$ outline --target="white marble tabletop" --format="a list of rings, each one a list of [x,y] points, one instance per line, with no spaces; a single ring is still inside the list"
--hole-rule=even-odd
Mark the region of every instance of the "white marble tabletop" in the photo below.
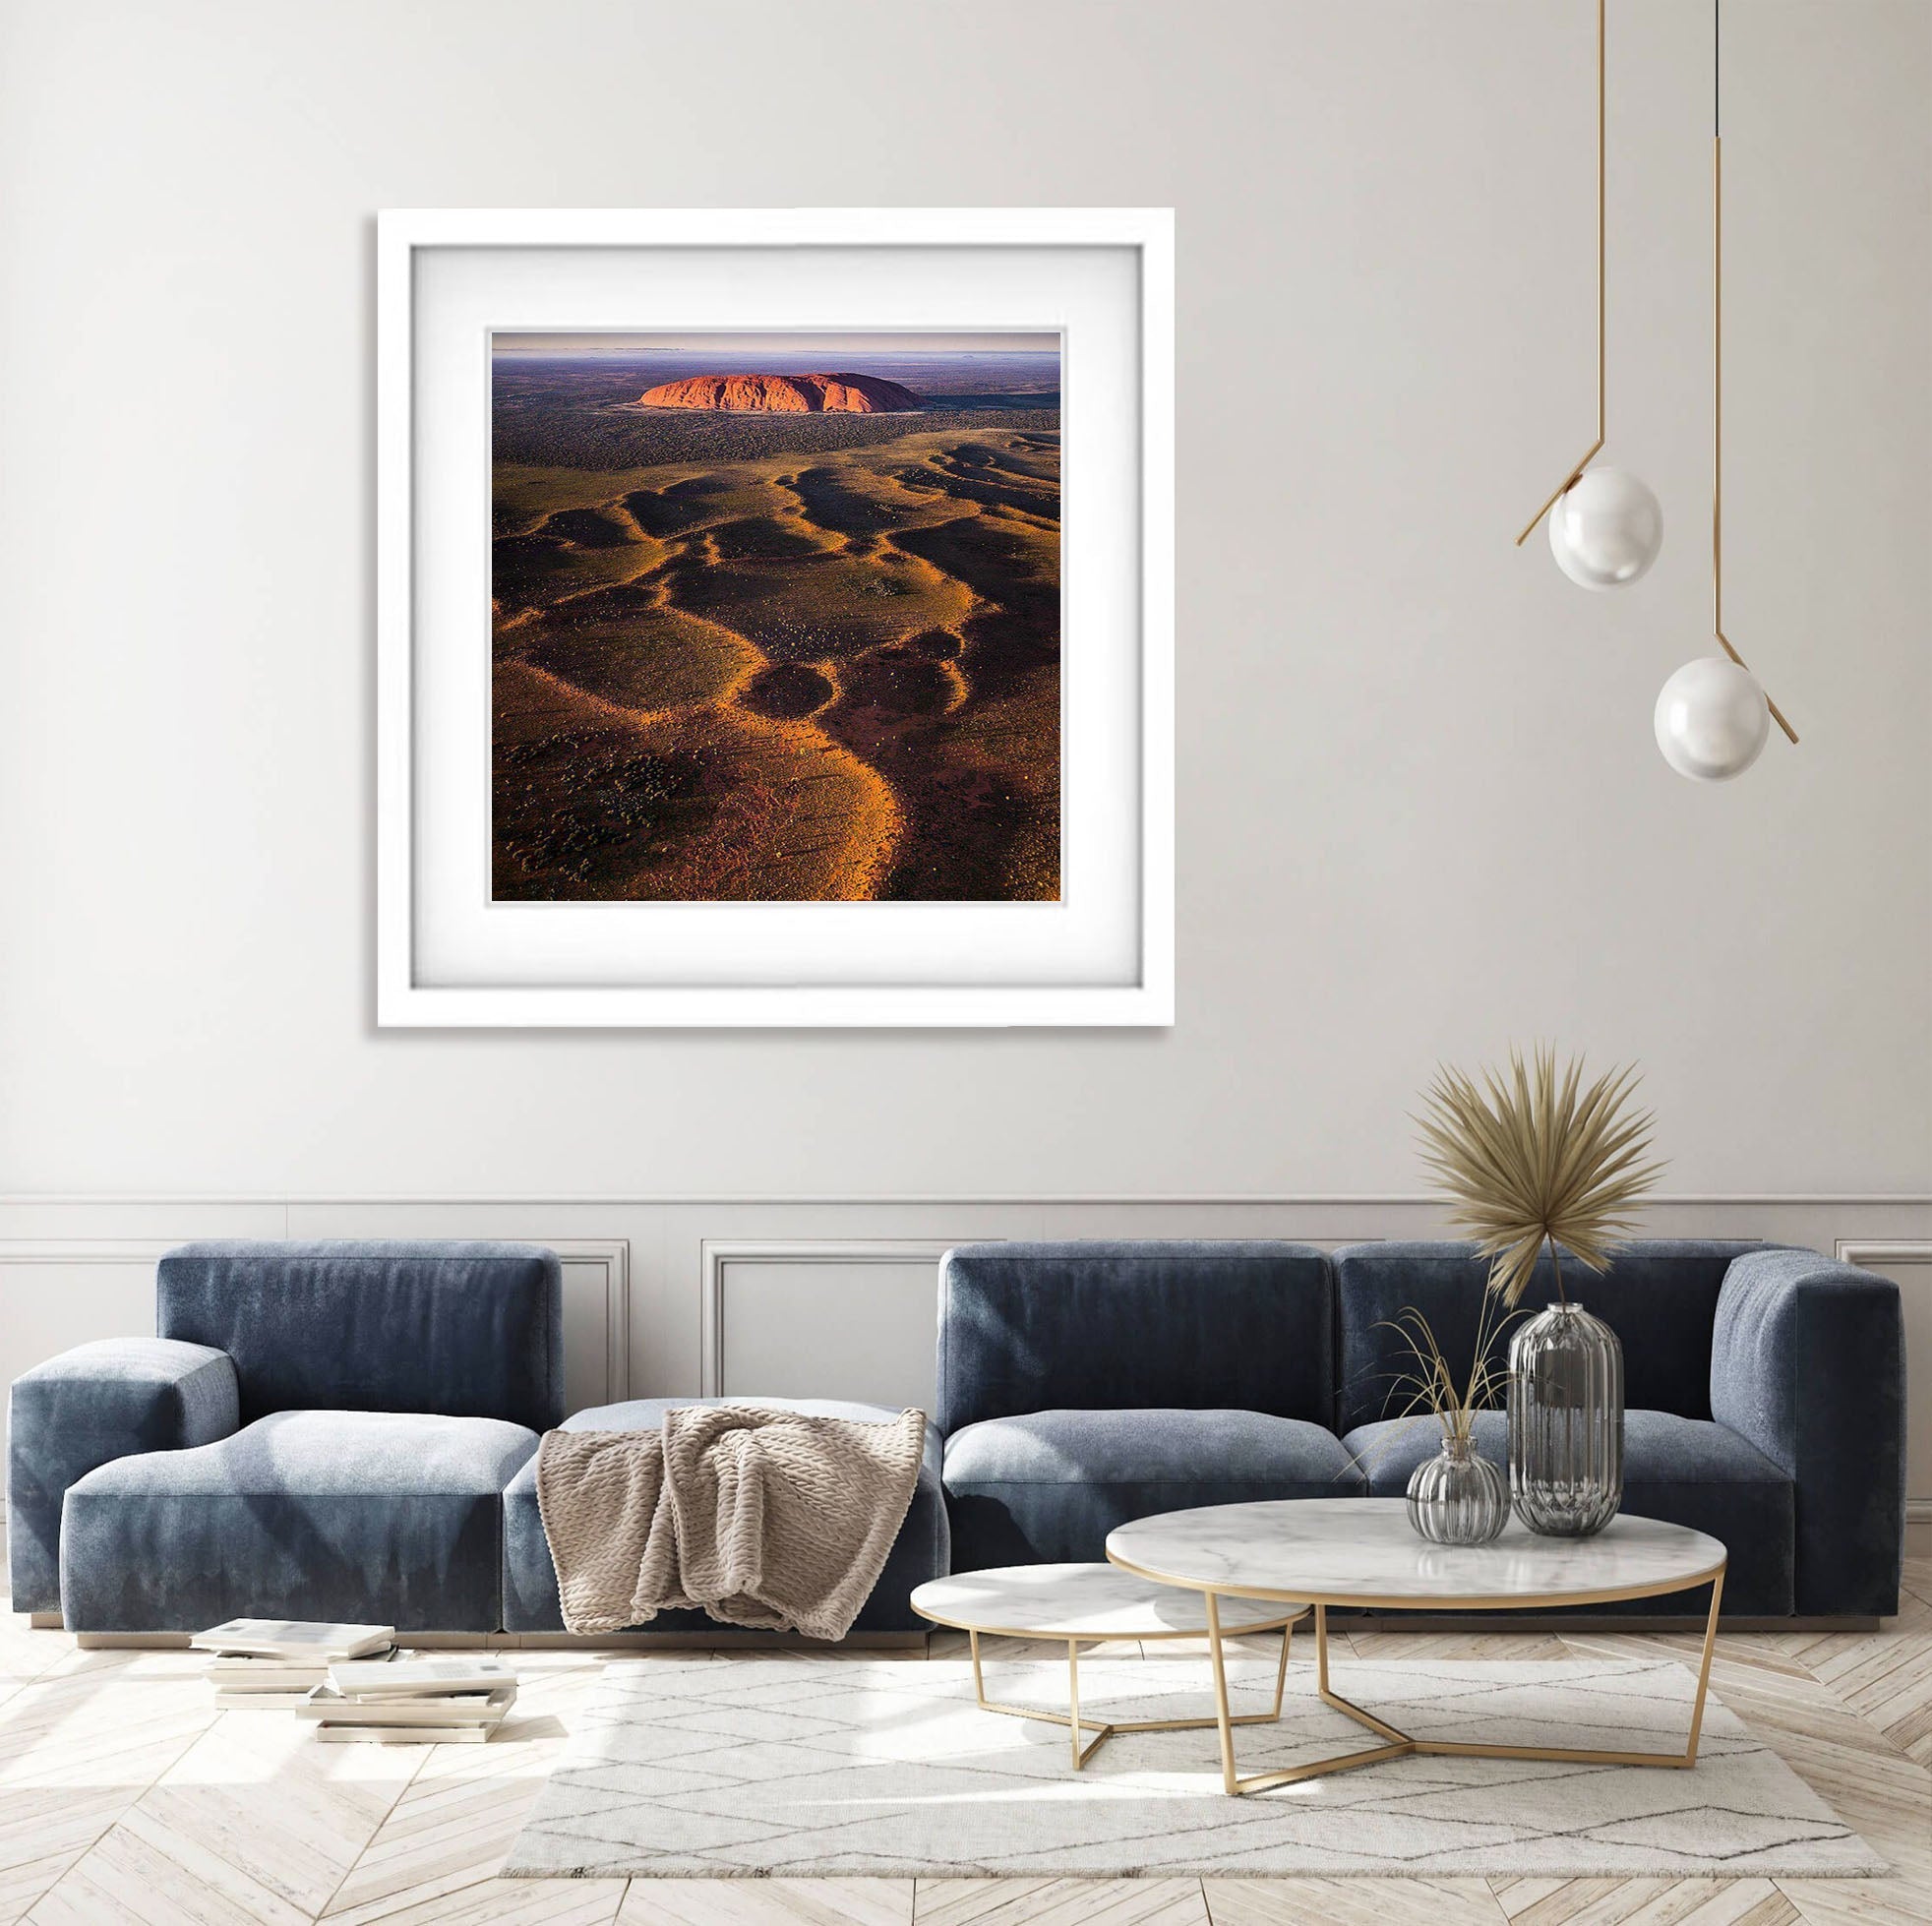
[[[924,1583],[911,1594],[912,1608],[937,1623],[960,1629],[1057,1639],[1145,1639],[1198,1637],[1205,1632],[1205,1603],[1201,1594],[1152,1581],[1105,1564],[1057,1564],[974,1571]],[[1229,1599],[1221,1609],[1223,1630],[1231,1633],[1279,1626],[1301,1611],[1301,1604],[1280,1600]]]
[[[1117,1528],[1107,1538],[1108,1557],[1126,1571],[1224,1595],[1244,1593],[1329,1604],[1498,1608],[1664,1595],[1712,1578],[1726,1563],[1724,1545],[1691,1529],[1623,1514],[1594,1537],[1562,1538],[1534,1535],[1516,1521],[1486,1546],[1453,1547],[1425,1542],[1411,1527],[1402,1498],[1353,1498],[1277,1501],[1210,1507],[1148,1517]]]

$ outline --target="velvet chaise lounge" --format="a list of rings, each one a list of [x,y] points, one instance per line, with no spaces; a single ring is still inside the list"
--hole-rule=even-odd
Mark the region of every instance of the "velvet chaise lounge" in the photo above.
[[[556,1255],[535,1246],[493,1242],[227,1243],[193,1244],[166,1254],[157,1271],[156,1337],[87,1344],[26,1373],[12,1388],[9,1523],[15,1610],[59,1615],[77,1633],[188,1632],[239,1615],[389,1623],[410,1632],[561,1632],[557,1583],[536,1501],[534,1458],[542,1429],[656,1426],[672,1400],[638,1401],[564,1414],[561,1275]],[[949,1568],[936,1429],[929,1426],[927,1455],[908,1516],[855,1632],[910,1635],[925,1626],[907,1604],[913,1588]],[[876,1406],[807,1403],[797,1408],[872,1421],[897,1415]],[[717,1630],[700,1612],[660,1614],[652,1632]]]
[[[954,1248],[941,1263],[937,1412],[954,1569],[1101,1558],[1112,1527],[1149,1513],[1246,1500],[1402,1494],[1418,1458],[1435,1448],[1433,1425],[1392,1419],[1389,1397],[1406,1360],[1388,1321],[1410,1304],[1423,1310],[1452,1359],[1471,1354],[1486,1272],[1466,1244],[1383,1242],[1337,1249],[1259,1242],[987,1243]],[[1570,1291],[1618,1332],[1626,1367],[1625,1509],[1709,1531],[1730,1550],[1722,1606],[1727,1617],[1871,1620],[1898,1611],[1904,1507],[1903,1334],[1898,1286],[1886,1278],[1804,1251],[1745,1242],[1650,1240],[1627,1246],[1604,1277],[1565,1266]],[[1505,1463],[1504,1415],[1478,1417],[1479,1448]],[[1557,1294],[1546,1259],[1525,1302],[1533,1311]],[[1665,1612],[1704,1610],[1691,1594]]]
[[[502,1242],[208,1242],[170,1251],[157,1268],[156,1337],[86,1344],[28,1373],[12,1387],[9,1523],[15,1610],[61,1612],[70,1631],[105,1633],[195,1630],[239,1615],[389,1623],[410,1631],[493,1632],[501,1626],[501,1492],[563,1413],[561,1270],[550,1250]]]

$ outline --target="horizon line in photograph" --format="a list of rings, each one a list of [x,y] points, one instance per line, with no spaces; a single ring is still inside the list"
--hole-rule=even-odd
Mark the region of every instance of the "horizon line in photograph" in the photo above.
[[[494,356],[634,355],[642,352],[667,352],[761,355],[1037,355],[1060,353],[1061,336],[1055,331],[892,331],[873,332],[801,331],[774,331],[759,332],[633,330],[566,331],[492,331],[491,349]]]

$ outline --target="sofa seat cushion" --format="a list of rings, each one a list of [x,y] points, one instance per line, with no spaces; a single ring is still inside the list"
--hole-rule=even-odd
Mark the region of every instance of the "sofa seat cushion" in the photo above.
[[[1788,1615],[1792,1610],[1795,1535],[1794,1487],[1789,1477],[1745,1439],[1722,1424],[1651,1410],[1630,1410],[1625,1414],[1623,1511],[1695,1528],[1724,1542],[1728,1553],[1723,1599],[1725,1613],[1743,1616]],[[1415,1466],[1438,1449],[1440,1434],[1433,1421],[1388,1420],[1358,1426],[1341,1442],[1365,1472],[1374,1495],[1402,1496]],[[1708,1590],[1587,1609],[1678,1614],[1708,1610]],[[1507,1473],[1507,1418],[1503,1412],[1477,1414],[1477,1444],[1484,1457]]]
[[[952,1434],[945,1443],[944,1479],[954,1525],[954,1569],[964,1571],[1013,1563],[1103,1561],[1107,1534],[1119,1523],[1156,1513],[1223,1503],[1362,1494],[1366,1484],[1332,1432],[1317,1423],[1243,1410],[1142,1409],[1138,1410],[1055,1410],[980,1421]]]
[[[212,1444],[122,1457],[97,1468],[68,1489],[63,1515],[60,1593],[67,1626],[74,1631],[193,1631],[239,1615],[386,1623],[410,1631],[499,1630],[502,1489],[537,1447],[537,1433],[505,1419],[319,1410],[272,1414]]]
[[[925,1631],[931,1627],[909,1607],[909,1594],[921,1584],[950,1571],[948,1523],[940,1483],[940,1441],[937,1429],[929,1423],[925,1455],[910,1507],[881,1573],[852,1628],[855,1633]],[[503,1593],[507,1631],[561,1631],[563,1626],[556,1575],[539,1510],[534,1456],[511,1480],[505,1493]],[[874,1405],[838,1401],[742,1397],[645,1399],[579,1411],[563,1421],[566,1430],[657,1430],[667,1410],[726,1404],[749,1404],[868,1422],[889,1422],[899,1412]],[[700,1610],[662,1611],[641,1630],[656,1632],[718,1631],[718,1623]]]

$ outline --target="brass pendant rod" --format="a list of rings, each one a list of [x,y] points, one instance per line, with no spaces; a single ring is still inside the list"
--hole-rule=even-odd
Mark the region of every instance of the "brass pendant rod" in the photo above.
[[[1597,0],[1596,64],[1597,88],[1597,420],[1595,441],[1514,540],[1520,548],[1554,504],[1573,486],[1605,444],[1605,155],[1606,134],[1605,97],[1605,0]]]
[[[1722,189],[1720,75],[1721,0],[1714,0],[1713,280],[1713,462],[1712,599],[1714,635],[1733,663],[1748,670],[1748,665],[1722,630]],[[1797,745],[1798,735],[1767,691],[1766,697],[1769,713],[1791,744]]]

